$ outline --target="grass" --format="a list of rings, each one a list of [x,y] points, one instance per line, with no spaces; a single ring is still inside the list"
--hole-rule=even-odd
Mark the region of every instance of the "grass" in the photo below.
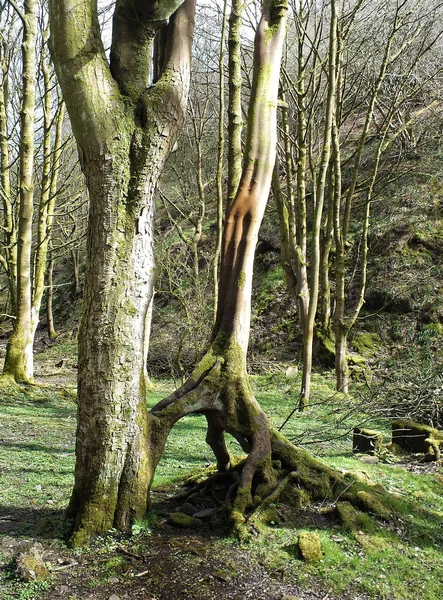
[[[338,525],[322,525],[315,521],[303,520],[297,529],[281,526],[264,526],[261,534],[250,549],[260,561],[272,567],[290,571],[308,587],[313,577],[318,577],[337,594],[366,594],[373,599],[400,600],[438,600],[441,596],[443,576],[443,476],[437,472],[414,473],[395,463],[367,464],[352,455],[351,428],[362,420],[388,433],[388,424],[380,420],[371,423],[366,416],[351,412],[352,403],[358,404],[356,397],[345,400],[333,392],[333,379],[316,375],[313,380],[313,400],[311,409],[305,413],[295,413],[284,430],[291,439],[303,442],[331,465],[341,469],[363,472],[374,481],[381,483],[391,494],[396,517],[392,524],[377,527],[374,532],[348,532]],[[0,397],[0,516],[16,515],[12,531],[0,530],[7,535],[59,538],[63,510],[67,503],[73,482],[75,421],[76,406],[65,393],[43,388],[10,387],[2,390]],[[157,486],[174,482],[193,470],[213,463],[213,458],[205,440],[205,418],[190,415],[178,422],[170,435],[154,481]],[[251,378],[254,392],[276,426],[280,425],[296,405],[298,378],[289,381],[282,374]],[[321,562],[309,565],[301,562],[292,551],[298,535],[302,530],[318,532],[325,555]],[[3,590],[6,598],[30,598],[40,590],[20,583],[18,595],[12,596],[7,572],[0,570],[0,597]],[[171,391],[171,383],[157,382],[155,389],[148,394],[148,406],[152,406]],[[237,443],[230,437],[227,444],[233,453],[240,453]],[[150,523],[139,523],[134,534],[150,527]],[[119,569],[117,564],[109,567],[113,572]],[[333,432],[341,437],[333,439]]]

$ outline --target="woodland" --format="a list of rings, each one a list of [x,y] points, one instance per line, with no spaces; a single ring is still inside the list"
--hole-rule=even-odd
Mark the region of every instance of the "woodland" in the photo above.
[[[438,600],[442,596],[443,566],[443,365],[443,4],[438,0],[266,0],[262,2],[173,0],[5,0],[0,3],[0,349],[3,362],[0,383],[0,599],[239,599],[299,600],[361,598]]]

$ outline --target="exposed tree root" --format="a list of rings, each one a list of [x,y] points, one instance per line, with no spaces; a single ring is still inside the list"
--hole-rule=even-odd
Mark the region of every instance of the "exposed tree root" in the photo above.
[[[224,503],[229,513],[232,527],[241,539],[246,539],[254,529],[254,524],[272,505],[283,504],[295,511],[305,509],[315,504],[336,512],[337,516],[343,520],[346,510],[337,511],[337,503],[349,504],[366,512],[374,513],[380,518],[389,519],[392,515],[388,496],[380,486],[372,486],[327,465],[302,448],[296,447],[272,426],[256,401],[249,386],[246,370],[234,371],[223,357],[211,355],[210,367],[205,369],[203,377],[198,373],[179,390],[152,409],[152,415],[165,434],[180,417],[193,412],[206,415],[208,427],[206,440],[216,456],[218,471],[203,482],[199,482],[188,491],[187,496],[223,484],[226,490]],[[231,434],[238,442],[247,456],[239,463],[235,464],[229,455],[224,438],[224,432]],[[191,380],[199,382],[193,385]]]

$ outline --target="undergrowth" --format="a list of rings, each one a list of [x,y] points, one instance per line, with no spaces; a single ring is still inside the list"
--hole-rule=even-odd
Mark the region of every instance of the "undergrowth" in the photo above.
[[[264,524],[249,550],[259,562],[288,574],[307,587],[317,577],[336,594],[366,593],[369,597],[397,600],[439,600],[443,574],[443,476],[437,467],[402,463],[383,455],[377,463],[368,463],[352,455],[352,427],[364,423],[382,430],[387,442],[390,423],[379,416],[374,421],[360,409],[358,386],[354,396],[345,399],[333,391],[333,378],[315,376],[313,380],[312,407],[305,413],[294,413],[283,430],[290,439],[306,445],[330,465],[382,484],[391,495],[395,518],[389,523],[378,523],[373,531],[346,530],[337,520],[322,520],[307,512],[296,515],[290,528],[284,521]],[[75,403],[62,392],[47,387],[6,387],[0,396],[0,541],[5,537],[54,540],[61,544],[63,510],[67,503],[73,482],[75,425]],[[155,487],[165,489],[191,471],[213,465],[214,459],[205,441],[205,418],[200,416],[189,416],[178,422],[168,440],[163,458],[156,473]],[[292,411],[297,402],[298,376],[290,380],[280,373],[252,378],[254,393],[278,428]],[[320,562],[309,564],[302,562],[295,551],[298,535],[303,531],[315,532],[320,536],[324,557]],[[45,598],[45,592],[31,585],[12,583],[6,567],[0,569],[0,591],[7,598]],[[155,518],[135,525],[133,542],[150,544],[157,524]],[[148,406],[152,406],[172,389],[169,382],[156,382],[154,389],[148,393]],[[113,554],[116,544],[104,547],[110,555],[109,568],[114,574],[118,566]],[[228,447],[233,454],[240,452],[237,442],[228,436]]]

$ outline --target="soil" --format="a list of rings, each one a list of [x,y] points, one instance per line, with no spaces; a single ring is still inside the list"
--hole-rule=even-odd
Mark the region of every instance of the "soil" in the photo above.
[[[14,528],[0,540],[0,551],[5,559],[0,564],[0,568],[12,570],[13,556],[36,543],[37,539],[43,544],[45,562],[51,565],[51,588],[31,596],[36,600],[55,600],[60,598],[72,600],[184,600],[340,600],[314,580],[301,586],[297,579],[296,560],[288,555],[288,564],[283,568],[275,569],[260,562],[248,548],[242,547],[224,535],[224,531],[210,531],[205,524],[201,530],[177,529],[169,525],[166,519],[160,518],[152,529],[135,535],[130,539],[113,535],[101,539],[87,550],[76,553],[69,550],[58,539],[51,539],[51,526],[62,519],[59,513],[47,514],[43,520],[38,511],[34,511],[35,524],[29,523],[29,514],[9,515],[9,523],[19,529],[26,524],[31,535],[17,537]],[[352,600],[364,600],[366,596],[354,596]],[[340,596],[341,600],[348,600],[349,596]],[[163,499],[158,506],[165,507]]]

